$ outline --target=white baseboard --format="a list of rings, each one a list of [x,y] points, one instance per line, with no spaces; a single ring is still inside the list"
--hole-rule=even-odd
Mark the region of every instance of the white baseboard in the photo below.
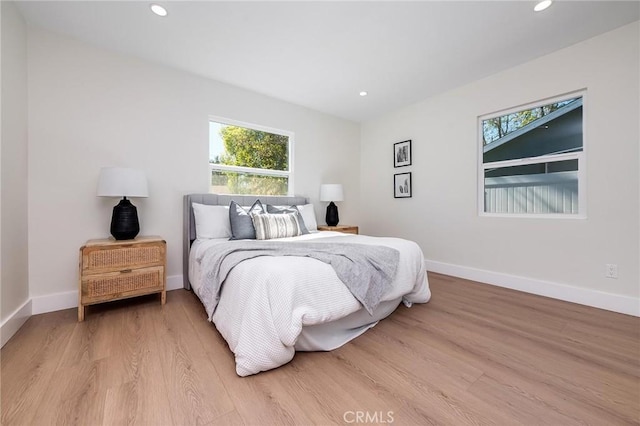
[[[17,309],[4,321],[0,327],[0,347],[3,347],[5,344],[20,328],[29,318],[32,314],[32,302],[30,298]]]
[[[640,299],[632,297],[614,294],[571,286],[569,285],[495,272],[473,268],[425,259],[427,270],[434,272],[458,277],[484,283],[557,299],[616,312],[640,317]]]
[[[72,308],[77,308],[78,304],[78,291],[70,291],[66,292],[58,293],[35,297],[31,298],[33,305],[32,311],[33,315]],[[167,277],[166,288],[169,291],[183,288],[183,284],[182,275],[176,275]]]
[[[180,289],[184,288],[183,277],[182,273],[179,275],[169,276],[167,277],[166,286],[166,290],[168,291]]]
[[[73,308],[78,306],[78,291],[70,291],[68,292],[64,292],[32,297],[33,310],[32,311],[33,315]]]

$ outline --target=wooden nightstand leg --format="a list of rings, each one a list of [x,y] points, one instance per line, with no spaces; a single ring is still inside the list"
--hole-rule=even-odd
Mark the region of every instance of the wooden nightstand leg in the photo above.
[[[166,302],[166,290],[161,292],[161,303],[163,306]]]
[[[81,304],[79,304],[78,309],[78,321],[80,322],[84,321],[85,311],[85,306]]]

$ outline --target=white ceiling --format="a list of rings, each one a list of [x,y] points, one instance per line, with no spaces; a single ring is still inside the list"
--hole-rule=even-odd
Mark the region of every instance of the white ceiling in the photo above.
[[[639,19],[640,2],[634,1],[557,1],[545,12],[533,13],[534,1],[514,1],[308,2],[224,2],[156,1],[168,8],[169,16],[162,18],[150,13],[149,1],[110,2],[88,1],[23,1],[18,6],[28,22],[103,47],[130,54],[354,121],[363,121],[519,64]],[[368,97],[359,97],[361,89],[370,92]]]

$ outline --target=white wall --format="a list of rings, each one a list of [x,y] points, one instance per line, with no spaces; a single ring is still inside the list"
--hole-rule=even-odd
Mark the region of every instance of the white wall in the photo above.
[[[339,206],[344,223],[356,222],[360,173],[358,165],[360,134],[357,124],[217,82],[105,50],[33,27],[29,33],[29,252],[30,288],[32,297],[77,291],[78,248],[88,239],[108,237],[112,206],[119,200],[95,197],[96,181],[100,167],[112,165],[134,167],[145,171],[149,182],[150,198],[132,200],[138,209],[142,234],[164,236],[168,245],[168,274],[170,279],[181,274],[182,195],[189,192],[208,192],[208,116],[213,115],[295,132],[295,194],[311,197],[315,204],[319,223],[323,223],[324,204],[318,201],[320,184],[327,181],[344,183],[347,200]]]
[[[2,122],[1,141],[1,199],[0,228],[1,242],[0,246],[1,267],[0,295],[1,301],[2,345],[17,328],[26,317],[20,312],[14,315],[28,300],[27,209],[27,29],[24,21],[13,3],[2,1],[1,6],[1,46],[2,50],[1,77],[1,118]],[[13,319],[21,323],[18,324],[6,324]]]
[[[449,264],[472,270],[505,274],[560,285],[569,293],[589,292],[593,297],[616,295],[638,313],[640,291],[639,258],[639,102],[639,26],[637,22],[517,67],[432,98],[363,125],[361,146],[362,230],[377,235],[395,235],[415,239],[433,265]],[[586,88],[585,110],[587,170],[587,220],[528,219],[479,217],[477,213],[478,116],[576,90]],[[400,169],[392,169],[392,143],[413,139],[413,166]],[[393,199],[392,184],[393,172],[413,171],[413,199]],[[619,265],[619,280],[604,278],[606,262]]]

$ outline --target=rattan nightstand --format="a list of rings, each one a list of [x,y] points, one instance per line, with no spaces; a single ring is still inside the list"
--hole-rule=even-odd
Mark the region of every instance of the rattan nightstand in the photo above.
[[[139,237],[132,240],[122,240],[106,239],[90,240],[80,249],[79,270],[79,289],[78,320],[83,322],[85,314],[85,307],[89,305],[154,293],[161,293],[161,304],[166,302],[166,243],[161,237],[149,237]]]
[[[344,225],[331,226],[325,225],[320,225],[316,228],[320,231],[334,231],[351,234],[358,234],[359,230],[358,226]]]

